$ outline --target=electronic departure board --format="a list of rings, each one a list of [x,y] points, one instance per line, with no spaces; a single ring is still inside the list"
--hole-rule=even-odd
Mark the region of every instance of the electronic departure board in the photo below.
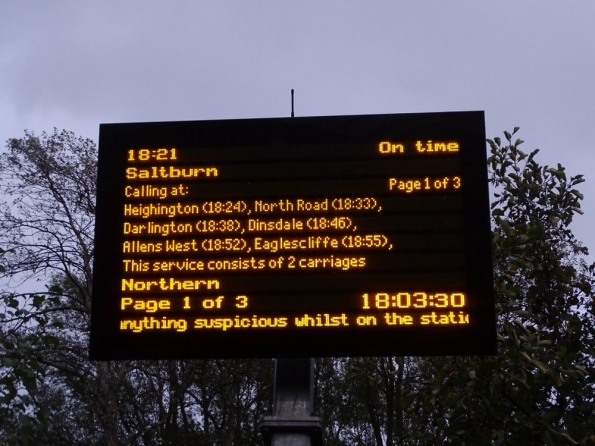
[[[437,113],[109,124],[100,126],[97,210],[90,354],[92,359],[182,359],[187,358],[494,354],[496,348],[484,114],[480,112]]]

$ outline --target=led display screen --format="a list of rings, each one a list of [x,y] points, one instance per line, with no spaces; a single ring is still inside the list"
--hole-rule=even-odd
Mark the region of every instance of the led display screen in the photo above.
[[[100,125],[98,187],[90,353],[91,359],[180,359],[189,358],[494,354],[496,349],[484,112],[435,113],[111,124]]]

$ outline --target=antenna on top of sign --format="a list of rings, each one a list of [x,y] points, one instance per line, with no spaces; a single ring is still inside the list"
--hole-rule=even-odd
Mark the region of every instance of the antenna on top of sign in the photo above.
[[[294,115],[294,89],[291,89],[291,116],[293,119]]]

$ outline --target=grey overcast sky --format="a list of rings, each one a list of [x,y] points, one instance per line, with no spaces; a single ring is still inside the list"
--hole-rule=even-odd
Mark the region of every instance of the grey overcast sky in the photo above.
[[[569,174],[585,174],[587,181],[582,186],[585,214],[573,223],[577,237],[595,252],[595,236],[592,229],[595,208],[595,0],[502,0],[496,1],[364,0],[237,1],[68,0],[0,0],[0,140],[22,136],[25,129],[51,132],[53,128],[66,129],[97,141],[99,123],[112,122],[253,118],[289,116],[291,87],[295,89],[297,116],[485,110],[488,138],[519,125],[525,151],[541,148],[540,162],[565,165]]]

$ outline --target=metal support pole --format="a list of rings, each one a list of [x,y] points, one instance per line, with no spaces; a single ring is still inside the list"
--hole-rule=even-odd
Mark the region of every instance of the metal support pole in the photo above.
[[[275,362],[275,372],[273,410],[273,416],[264,416],[259,425],[266,446],[323,446],[323,434],[322,423],[319,417],[312,416],[314,403],[314,358],[278,358]],[[291,89],[291,117],[294,118],[294,89]]]
[[[314,360],[310,358],[281,358],[276,360],[275,367],[275,375],[273,409],[273,415],[263,417],[260,424],[260,429],[267,446],[323,446],[322,423],[319,417],[312,416],[314,395]]]

